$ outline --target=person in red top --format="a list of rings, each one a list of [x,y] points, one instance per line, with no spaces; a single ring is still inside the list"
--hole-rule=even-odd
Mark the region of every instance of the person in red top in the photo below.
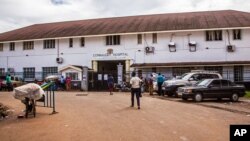
[[[70,90],[71,88],[71,77],[67,76],[66,79],[66,90]]]

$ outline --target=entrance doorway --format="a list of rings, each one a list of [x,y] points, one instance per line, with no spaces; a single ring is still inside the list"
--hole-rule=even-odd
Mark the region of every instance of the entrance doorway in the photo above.
[[[115,61],[97,61],[97,72],[90,72],[89,75],[89,90],[96,91],[104,91],[108,90],[107,80],[108,76],[108,74],[111,74],[114,78],[114,83],[117,83],[118,79],[118,74],[117,65],[123,65],[123,74],[125,74],[125,60],[121,60],[117,61],[117,60]]]

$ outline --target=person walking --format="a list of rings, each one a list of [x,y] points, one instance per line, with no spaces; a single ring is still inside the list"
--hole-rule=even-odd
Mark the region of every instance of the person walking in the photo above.
[[[60,80],[60,85],[62,90],[65,90],[65,80],[63,75],[61,75]]]
[[[71,90],[71,79],[68,75],[66,78],[66,90]]]
[[[158,91],[158,95],[161,96],[162,94],[162,85],[164,81],[164,79],[162,75],[160,74],[162,73],[158,73],[157,81]]]
[[[111,95],[113,95],[114,81],[114,79],[112,75],[110,73],[108,76],[108,80],[107,81],[110,94]]]
[[[131,87],[131,107],[134,107],[134,96],[136,96],[138,109],[140,109],[140,83],[142,83],[142,80],[138,77],[136,76],[135,72],[132,72],[132,77],[130,81]]]
[[[152,95],[153,95],[153,74],[151,74],[148,82],[149,90],[149,94]]]
[[[12,86],[11,77],[9,73],[6,77],[6,83],[8,91],[12,91]]]

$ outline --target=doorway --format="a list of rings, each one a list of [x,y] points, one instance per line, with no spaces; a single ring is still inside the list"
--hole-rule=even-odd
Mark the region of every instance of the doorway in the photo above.
[[[108,90],[107,80],[108,76],[108,74],[111,74],[114,78],[114,83],[117,83],[118,79],[118,74],[117,65],[123,65],[123,74],[125,74],[125,60],[117,60],[113,61],[97,61],[97,72],[89,72],[89,90],[96,91],[104,91]]]

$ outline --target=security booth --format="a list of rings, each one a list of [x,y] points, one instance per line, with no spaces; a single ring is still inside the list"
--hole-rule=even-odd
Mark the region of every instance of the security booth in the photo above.
[[[88,89],[88,67],[82,66],[71,65],[67,65],[67,66],[60,68],[59,71],[66,81],[66,77],[70,77],[71,79],[71,90],[82,90],[87,91]]]

